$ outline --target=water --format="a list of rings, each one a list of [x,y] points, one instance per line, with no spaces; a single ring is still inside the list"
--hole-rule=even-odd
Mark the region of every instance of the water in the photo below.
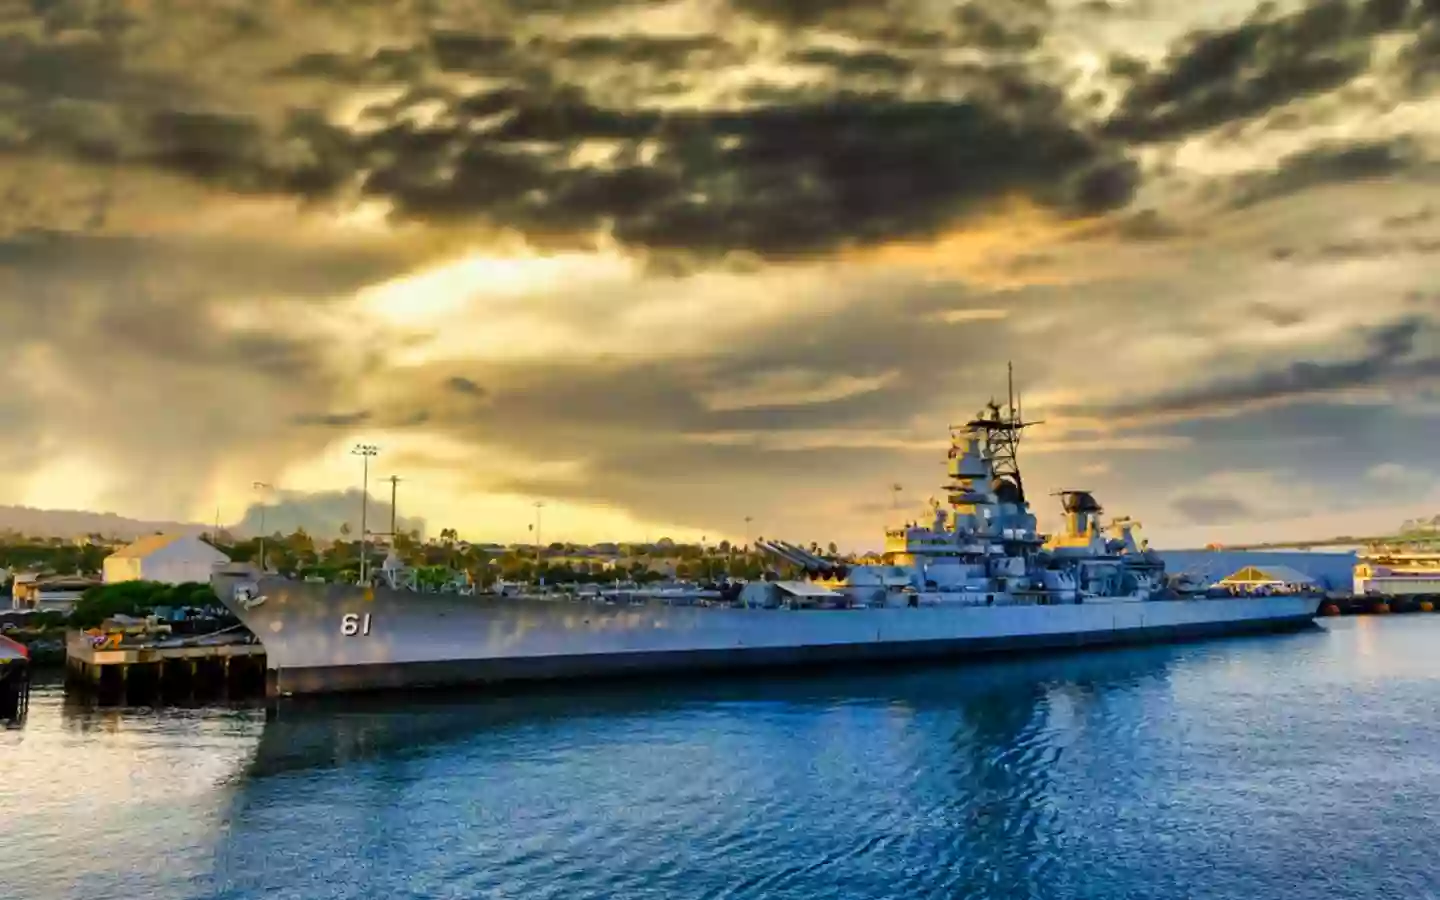
[[[1331,898],[1440,896],[1440,653],[1440,615],[1337,620],[1303,634],[892,673],[522,693],[505,698],[434,698],[409,704],[344,702],[283,707],[269,722],[262,710],[100,711],[66,705],[57,686],[40,686],[24,728],[0,732],[0,898],[172,898],[735,898]]]

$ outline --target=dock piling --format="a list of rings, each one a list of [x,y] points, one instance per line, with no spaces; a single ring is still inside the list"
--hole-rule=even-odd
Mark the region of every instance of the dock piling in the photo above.
[[[147,703],[157,698],[171,702],[199,699],[243,696],[254,682],[254,677],[238,677],[233,674],[265,669],[264,647],[259,644],[199,644],[165,647],[145,645],[96,648],[84,632],[73,632],[67,636],[67,672],[71,684],[95,696],[103,704],[120,703],[130,705]]]

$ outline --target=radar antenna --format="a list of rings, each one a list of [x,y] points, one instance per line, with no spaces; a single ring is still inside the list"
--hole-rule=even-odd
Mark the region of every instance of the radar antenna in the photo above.
[[[1018,449],[1024,429],[1042,422],[1025,422],[1021,412],[1021,399],[1014,386],[1013,361],[1007,364],[1007,403],[1004,411],[992,400],[980,415],[966,424],[965,428],[985,432],[985,450],[991,461],[996,479],[1008,480],[1014,484],[1020,504],[1024,504],[1026,500],[1021,473],[1018,463]]]

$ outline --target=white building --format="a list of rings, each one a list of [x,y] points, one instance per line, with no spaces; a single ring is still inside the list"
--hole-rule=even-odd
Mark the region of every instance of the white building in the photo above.
[[[106,584],[139,580],[178,584],[193,582],[208,583],[215,565],[230,562],[227,555],[196,537],[182,534],[158,534],[142,538],[110,555],[103,562],[103,577]]]

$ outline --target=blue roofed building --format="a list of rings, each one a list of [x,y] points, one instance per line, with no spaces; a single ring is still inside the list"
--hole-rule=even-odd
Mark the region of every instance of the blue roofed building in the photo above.
[[[1293,570],[1313,579],[1322,590],[1349,591],[1353,584],[1353,574],[1358,554],[1353,551],[1340,552],[1296,551],[1249,551],[1220,549],[1216,550],[1158,550],[1164,560],[1168,574],[1186,574],[1207,585],[1213,585],[1247,567],[1280,571]]]

